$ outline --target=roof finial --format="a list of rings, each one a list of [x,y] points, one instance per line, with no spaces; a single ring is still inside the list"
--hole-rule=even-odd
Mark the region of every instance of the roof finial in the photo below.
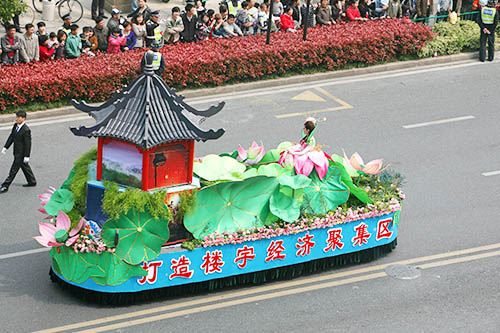
[[[144,56],[145,65],[143,69],[143,73],[146,75],[153,75],[154,73],[153,64],[154,56],[154,52],[150,50],[146,52],[146,53]]]

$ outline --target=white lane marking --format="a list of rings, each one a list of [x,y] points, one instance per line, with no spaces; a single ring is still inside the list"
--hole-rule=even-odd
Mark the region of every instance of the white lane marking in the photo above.
[[[33,127],[45,125],[49,125],[59,123],[69,122],[79,120],[92,119],[90,116],[86,115],[82,116],[82,115],[73,115],[69,116],[64,116],[51,118],[38,121],[34,120],[30,121],[27,121],[27,124],[31,127]],[[0,131],[5,130],[11,130],[13,125],[13,122],[8,125],[0,126]]]
[[[487,177],[490,176],[500,175],[500,170],[495,171],[487,172],[482,173],[482,175]]]
[[[21,256],[33,254],[50,251],[50,249],[48,248],[37,248],[39,249],[35,249],[17,252],[0,255],[0,260],[12,258]]]
[[[467,116],[465,116],[452,118],[426,122],[416,124],[408,125],[404,125],[403,128],[408,129],[416,128],[434,125],[447,123],[460,121],[474,119],[475,117],[471,115]]]
[[[211,98],[206,98],[202,97],[185,99],[190,104],[198,104],[209,103],[259,96],[300,90],[344,84],[383,79],[418,74],[446,70],[479,65],[484,63],[474,61],[470,61],[468,60],[454,65],[444,66],[441,64],[437,64],[420,69],[410,70],[406,69],[394,70],[389,70],[387,74],[380,74],[384,72],[358,75],[355,77],[327,79],[304,83],[300,83],[285,85],[281,88],[280,86],[263,88],[245,91],[241,93],[232,93],[218,94]],[[182,91],[178,93],[182,95]]]

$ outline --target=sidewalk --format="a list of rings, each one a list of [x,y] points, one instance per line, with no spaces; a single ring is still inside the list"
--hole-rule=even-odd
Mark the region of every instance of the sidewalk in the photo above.
[[[160,20],[163,21],[167,19],[171,14],[171,9],[176,6],[177,6],[183,10],[184,6],[184,0],[171,0],[167,3],[165,3],[160,0],[148,0],[147,3],[152,10],[160,10]],[[84,14],[81,20],[77,23],[80,27],[89,26],[94,27],[95,23],[91,18],[91,6],[92,0],[79,0],[82,4],[84,8]],[[46,30],[49,32],[56,32],[62,26],[63,22],[58,16],[57,7],[55,9],[54,21],[46,22]],[[207,9],[214,9],[217,13],[220,0],[207,0],[206,5]],[[24,33],[24,26],[29,20],[25,17],[21,16],[20,21],[23,33]],[[34,21],[35,27],[37,22],[42,21],[42,13],[36,13],[35,22]],[[26,1],[32,8],[32,0],[26,0]],[[106,16],[110,17],[110,13],[105,11]],[[124,12],[122,15],[126,17],[129,13]],[[1,33],[5,32],[4,28],[1,26]]]

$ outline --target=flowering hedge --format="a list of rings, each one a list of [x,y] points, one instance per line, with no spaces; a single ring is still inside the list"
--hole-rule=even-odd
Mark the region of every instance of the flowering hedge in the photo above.
[[[163,78],[170,86],[178,88],[220,85],[225,82],[249,80],[272,74],[280,75],[289,72],[300,72],[307,68],[321,68],[329,70],[340,68],[350,63],[372,64],[397,58],[404,55],[416,55],[426,41],[432,38],[432,33],[428,27],[405,20],[386,19],[359,23],[355,22],[325,27],[316,27],[308,30],[308,41],[303,42],[301,33],[278,32],[272,35],[271,45],[265,45],[265,35],[260,35],[229,39],[214,39],[197,43],[165,46],[162,50],[165,58],[166,68]],[[0,67],[0,110],[4,112],[6,108],[39,103],[75,99],[95,102],[102,101],[110,97],[112,93],[135,78],[140,73],[140,60],[145,50],[136,50],[118,54],[105,54],[100,56],[11,66]]]

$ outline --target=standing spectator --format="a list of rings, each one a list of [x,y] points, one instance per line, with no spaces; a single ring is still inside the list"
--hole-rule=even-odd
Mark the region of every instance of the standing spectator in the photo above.
[[[55,59],[65,59],[67,55],[66,54],[66,46],[67,36],[65,32],[61,30],[60,30],[57,35],[58,45],[56,52]]]
[[[120,14],[123,12],[116,8],[113,8],[111,12],[111,17],[108,22],[107,25],[108,31],[110,34],[113,29],[114,31],[114,28],[117,28],[121,30],[121,26]]]
[[[139,0],[137,9],[130,13],[127,17],[132,17],[132,21],[133,23],[137,23],[136,19],[138,15],[142,15],[144,21],[146,22],[150,19],[152,11],[148,5],[146,0]]]
[[[23,62],[26,63],[34,62],[39,60],[39,49],[38,36],[36,36],[35,31],[33,24],[26,24],[25,29],[26,31],[24,35],[22,36],[21,41],[20,57]]]
[[[19,60],[19,54],[21,46],[19,37],[16,34],[16,27],[13,25],[9,25],[7,28],[7,34],[3,36],[0,40],[1,47],[2,51],[1,58],[3,64],[16,64]]]
[[[432,8],[433,8],[433,2],[434,0],[416,0],[417,14],[418,17],[421,18],[426,18],[428,15],[429,9]],[[381,0],[376,0],[379,1]],[[389,0],[385,0],[387,1]]]
[[[269,1],[274,1],[272,16],[273,18],[273,23],[276,24],[277,27],[279,27],[280,22],[280,18],[281,16],[284,12],[284,7],[280,0],[271,0]]]
[[[136,43],[136,37],[134,32],[132,29],[132,25],[128,22],[124,22],[123,25],[123,37],[127,38],[126,39],[126,42],[124,47],[123,48],[124,51],[131,50],[135,47]]]
[[[201,1],[199,0],[197,0],[195,4],[196,13],[195,15],[197,16],[198,20],[201,14],[205,14],[206,11],[204,6],[203,6]]]
[[[49,34],[48,47],[51,48],[57,49],[58,45],[57,34],[55,32],[52,32]]]
[[[91,12],[92,20],[96,20],[98,16],[102,17],[103,18],[107,18],[104,14],[104,6],[105,0],[92,0],[91,8]]]
[[[311,27],[315,25],[315,12],[317,8],[317,4],[310,4],[309,11],[308,27]],[[300,8],[301,23],[301,27],[304,27],[306,20],[307,4],[305,0],[304,2]]]
[[[145,45],[146,37],[147,35],[145,22],[142,15],[140,13],[136,18],[136,23],[132,25],[133,30],[136,38],[136,43],[135,48],[143,48]]]
[[[347,17],[350,22],[355,21],[366,21],[367,19],[361,16],[358,6],[360,1],[356,0],[352,0],[351,5],[346,9],[346,13]],[[398,1],[399,3],[399,0],[395,0]]]
[[[181,33],[184,29],[182,17],[181,19],[180,14],[180,7],[172,7],[172,14],[169,18],[166,23],[166,28],[165,32],[164,37],[165,42],[169,44],[176,43],[179,41]]]
[[[253,34],[253,24],[250,20],[248,12],[248,7],[249,5],[247,1],[243,1],[241,4],[241,9],[237,11],[236,19],[236,23],[240,28],[244,35]]]
[[[499,15],[495,7],[496,5],[495,0],[489,0],[487,6],[482,7],[479,14],[478,19],[478,23],[480,27],[480,43],[479,60],[484,63],[486,56],[486,43],[488,43],[488,61],[493,61],[494,57],[495,41],[495,32],[499,19]]]
[[[328,25],[335,24],[335,20],[332,17],[332,9],[330,5],[328,5],[328,0],[321,0],[321,5],[318,9],[316,15],[316,20],[319,25],[323,26]]]
[[[205,14],[203,13],[199,15],[198,21],[196,27],[196,34],[197,40],[203,41],[204,40],[208,40],[212,28],[209,24],[209,17]]]
[[[231,14],[234,16],[236,16],[237,12],[241,9],[241,2],[243,1],[235,0],[230,0],[226,2],[226,7],[228,10],[228,15]]]
[[[227,36],[230,37],[243,36],[243,34],[240,28],[235,23],[235,19],[234,15],[230,14],[228,15],[228,19],[224,26],[224,29]]]
[[[104,19],[104,18],[100,16],[96,18],[95,23],[96,21],[96,25],[94,28],[94,33],[97,38],[98,42],[98,50],[101,52],[106,52],[108,47],[108,39],[109,29],[105,26]]]
[[[48,33],[46,31],[46,27],[45,23],[41,21],[37,23],[37,28],[36,35],[39,36],[44,35],[48,35]]]
[[[388,10],[388,17],[393,18],[401,18],[403,13],[402,6],[400,0],[390,0]]]
[[[63,21],[63,23],[62,27],[60,27],[58,31],[64,31],[68,36],[71,32],[72,18],[70,15],[71,14],[67,14],[62,17]]]
[[[159,11],[153,11],[150,18],[147,22],[146,25],[147,38],[146,41],[146,47],[150,47],[153,41],[157,40],[155,41],[161,42],[162,36],[162,32],[161,27],[159,23],[159,15],[160,15]]]
[[[448,16],[452,11],[453,5],[453,1],[451,0],[439,0],[438,3],[438,15],[441,16]],[[445,20],[444,18],[440,20]]]
[[[301,26],[300,25],[301,17],[300,9],[301,1],[299,0],[294,0],[292,6],[291,6],[293,13],[292,11],[292,16],[294,23],[295,27]]]
[[[283,31],[295,32],[296,31],[292,15],[294,10],[290,7],[286,7],[283,14],[280,17],[280,29]]]
[[[342,20],[345,18],[345,13],[343,4],[341,0],[333,0],[332,3],[332,17],[335,23],[336,22]]]
[[[79,35],[79,26],[75,24],[74,23],[71,27],[71,33],[68,38],[67,38],[65,47],[66,57],[69,59],[73,58],[77,58],[80,56],[82,47],[81,39]]]
[[[195,41],[196,25],[195,9],[193,5],[189,4],[187,4],[185,8],[186,12],[182,15],[181,15],[183,23],[184,29],[181,33],[181,41],[186,43],[187,42],[191,42]]]
[[[213,25],[212,35],[217,38],[221,38],[226,37],[226,36],[224,28],[224,22],[222,18],[221,14],[217,13],[219,14],[215,14],[214,23],[215,21],[214,27]]]
[[[9,187],[13,181],[19,169],[22,169],[28,183],[23,185],[23,187],[29,187],[36,186],[36,179],[29,165],[31,149],[31,130],[25,122],[27,116],[25,111],[18,111],[16,114],[16,121],[8,138],[6,143],[0,152],[4,155],[13,143],[14,145],[14,160],[7,178],[2,184],[0,189],[0,193],[4,193],[7,192]]]
[[[111,33],[108,40],[108,48],[107,53],[119,53],[121,47],[126,45],[126,38],[122,36],[120,36],[120,29],[116,27],[115,26],[111,32]]]
[[[46,35],[42,35],[38,37],[39,41],[39,46],[40,60],[43,61],[47,60],[51,60],[54,58],[55,54],[55,49],[51,47],[49,47],[48,42],[48,36]]]
[[[256,33],[256,28],[258,17],[258,8],[256,5],[254,0],[249,0],[248,3],[249,4],[248,11],[249,18],[253,25],[254,33]]]

